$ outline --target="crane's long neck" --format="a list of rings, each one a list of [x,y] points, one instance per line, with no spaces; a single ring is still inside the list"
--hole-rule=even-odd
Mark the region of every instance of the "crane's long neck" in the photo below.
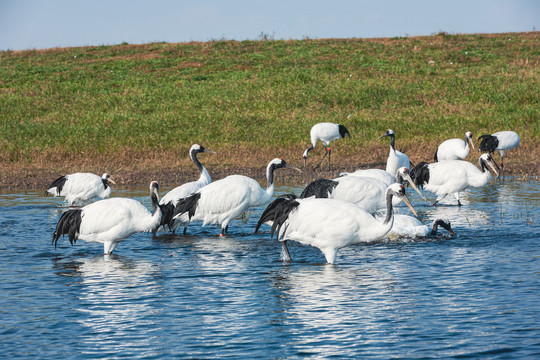
[[[395,153],[395,135],[391,134],[393,135],[390,135],[390,140],[391,138],[390,143],[391,151]]]
[[[393,210],[392,200],[393,196],[391,193],[387,192],[386,197],[386,215],[385,219],[378,230],[378,231],[382,232],[380,236],[383,236],[390,231],[393,226],[394,221]]]
[[[197,151],[194,150],[190,152],[190,156],[192,160],[197,167],[200,173],[200,176],[198,181],[204,183],[204,184],[208,184],[211,182],[211,178],[208,172],[198,159],[197,156]]]
[[[266,192],[272,196],[274,191],[274,172],[275,168],[274,166],[270,166],[267,170],[267,187]]]
[[[151,199],[153,211],[153,213],[150,219],[150,223],[147,231],[149,231],[155,228],[159,225],[161,221],[162,213],[161,209],[159,205],[159,201],[158,197],[154,191],[152,191],[151,194]]]

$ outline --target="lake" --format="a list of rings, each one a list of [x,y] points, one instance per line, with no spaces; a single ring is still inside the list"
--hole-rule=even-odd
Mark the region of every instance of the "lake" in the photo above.
[[[405,239],[353,246],[339,250],[335,265],[326,264],[323,254],[316,248],[288,242],[292,262],[280,262],[281,245],[269,237],[269,226],[263,226],[262,233],[252,234],[263,208],[253,209],[245,220],[232,222],[227,237],[218,239],[219,227],[190,224],[187,236],[164,234],[153,240],[150,233],[137,234],[120,243],[112,256],[103,256],[103,245],[78,241],[74,247],[61,237],[56,250],[51,243],[52,232],[63,209],[61,198],[44,197],[42,191],[0,194],[0,354],[5,358],[211,358],[374,358],[485,358],[540,358],[540,181],[522,181],[509,178],[503,182],[494,180],[482,188],[474,188],[462,193],[462,207],[454,206],[453,196],[438,207],[431,207],[412,191],[407,193],[425,224],[440,216],[449,219],[457,236],[450,236],[443,228],[435,238]],[[137,198],[150,208],[147,186],[135,189],[114,189],[113,196]],[[301,191],[302,186],[277,186],[276,194]],[[405,207],[399,206],[397,212],[409,213]],[[433,200],[435,195],[425,192],[426,198]]]

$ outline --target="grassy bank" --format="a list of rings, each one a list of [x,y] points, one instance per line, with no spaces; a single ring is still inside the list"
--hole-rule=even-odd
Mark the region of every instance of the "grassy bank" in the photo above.
[[[327,121],[345,124],[353,136],[349,141],[335,142],[333,159],[337,168],[344,169],[381,165],[386,159],[389,144],[375,139],[390,127],[397,133],[396,146],[406,151],[414,162],[431,161],[437,144],[446,138],[463,137],[467,130],[476,135],[503,130],[516,130],[521,136],[521,149],[507,153],[507,173],[539,175],[540,138],[540,32],[488,35],[439,35],[412,38],[284,41],[219,41],[200,43],[125,45],[0,52],[0,186],[44,186],[57,174],[79,171],[111,172],[126,183],[146,182],[161,175],[172,182],[195,174],[186,153],[192,143],[199,143],[221,154],[205,157],[208,168],[225,173],[238,169],[258,172],[274,156],[300,166],[302,150],[309,144],[309,129],[317,122]],[[323,154],[319,148],[311,160]],[[476,152],[469,159],[476,162]]]

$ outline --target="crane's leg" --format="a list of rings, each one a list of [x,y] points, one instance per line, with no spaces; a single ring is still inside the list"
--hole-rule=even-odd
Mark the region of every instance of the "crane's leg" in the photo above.
[[[321,249],[323,252],[327,261],[327,263],[332,264],[334,264],[337,252],[337,249],[331,248],[324,248],[326,249]]]
[[[280,260],[289,262],[290,261],[292,260],[290,256],[290,254],[286,245],[287,240],[283,240],[285,241],[281,241],[282,249],[282,251],[280,255]]]
[[[228,224],[224,227],[222,226],[220,235],[218,236],[222,237],[226,235],[227,233],[228,235]]]
[[[431,206],[435,206],[440,200],[444,199],[447,195],[448,194],[441,194],[443,195],[439,195],[436,200]]]
[[[501,173],[499,174],[499,178],[500,176],[503,181],[504,179],[504,162],[503,164],[504,153],[501,153]]]
[[[188,225],[184,226],[183,235],[186,235],[187,231],[187,226]],[[173,232],[174,234],[174,231]]]
[[[328,150],[326,146],[327,145],[324,145],[325,153],[322,158],[318,164],[314,169],[315,169],[319,168],[321,164],[324,159],[328,154]]]
[[[459,192],[455,192],[457,193],[454,193],[454,197],[455,197],[457,201],[457,205],[459,206],[463,206],[462,205],[460,201]]]
[[[328,169],[330,172],[331,168],[330,166],[331,156],[331,149],[332,148],[328,147]]]

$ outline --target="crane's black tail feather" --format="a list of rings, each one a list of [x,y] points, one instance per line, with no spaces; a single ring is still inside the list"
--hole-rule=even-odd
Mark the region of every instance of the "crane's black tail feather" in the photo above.
[[[415,184],[416,185],[422,188],[423,188],[423,185],[429,182],[429,169],[428,167],[429,163],[425,162],[421,162],[411,170],[410,175]]]
[[[302,199],[314,196],[317,198],[328,198],[333,189],[338,185],[337,181],[326,179],[317,179],[306,186],[299,197]]]
[[[499,141],[497,137],[487,134],[489,135],[482,135],[477,139],[482,139],[482,140],[479,146],[479,150],[482,151],[487,151],[490,153],[494,152],[499,144]]]
[[[57,242],[61,235],[68,234],[69,240],[71,245],[75,245],[74,244],[78,238],[80,230],[80,226],[82,221],[82,210],[80,209],[67,210],[67,211],[63,213],[58,222],[54,233],[52,238],[52,242],[55,246],[56,250]]]
[[[60,196],[60,194],[63,188],[65,183],[67,180],[66,176],[61,176],[52,182],[50,186],[47,189],[45,193],[47,195],[48,192],[46,192],[52,188],[56,188],[56,196]]]
[[[162,213],[162,217],[160,222],[160,226],[168,226],[170,230],[171,229],[173,224],[173,215],[175,208],[175,207],[172,202],[167,203],[158,205],[160,208]]]
[[[259,230],[260,226],[267,221],[272,221],[271,234],[272,238],[277,228],[277,239],[279,240],[281,228],[282,226],[288,218],[289,214],[300,204],[296,200],[296,195],[292,194],[287,194],[279,197],[269,204],[261,216],[259,220],[255,229],[255,234]]]
[[[173,212],[172,219],[183,214],[187,212],[190,220],[195,213],[197,207],[198,201],[202,195],[200,193],[196,193],[185,198],[180,200],[176,205]]]

